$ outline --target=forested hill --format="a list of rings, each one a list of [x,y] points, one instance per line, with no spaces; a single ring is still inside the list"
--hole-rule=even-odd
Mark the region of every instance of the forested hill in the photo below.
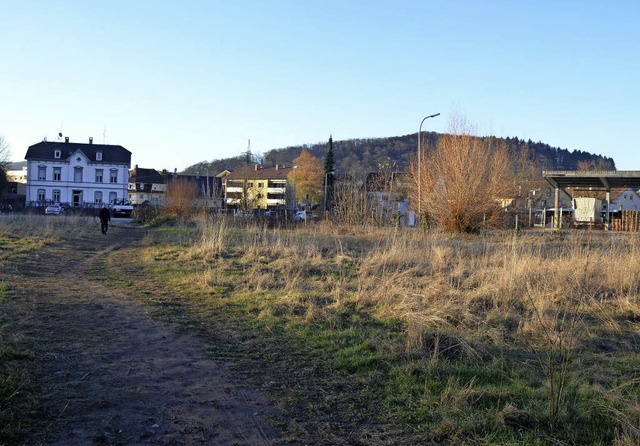
[[[334,155],[338,172],[360,174],[378,170],[380,164],[396,163],[401,171],[406,169],[417,150],[417,133],[409,135],[383,138],[353,139],[333,142]],[[525,146],[529,149],[530,158],[540,170],[575,170],[581,162],[615,169],[614,159],[577,150],[560,149],[541,142],[526,141],[516,138],[503,138],[513,153],[518,155]],[[226,169],[236,169],[256,162],[270,167],[276,164],[291,165],[294,158],[298,156],[304,147],[322,162],[327,151],[328,141],[309,145],[303,145],[271,150],[258,157],[247,152],[236,157],[208,162],[204,161],[185,169],[184,173],[193,174],[207,170],[218,173]],[[436,145],[440,134],[433,132],[423,132],[422,137],[424,142],[430,146]]]

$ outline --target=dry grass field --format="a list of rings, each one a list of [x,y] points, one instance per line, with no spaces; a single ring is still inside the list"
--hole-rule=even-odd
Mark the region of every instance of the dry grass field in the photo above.
[[[212,358],[228,362],[231,368],[280,409],[271,422],[280,434],[274,444],[597,444],[640,445],[640,383],[638,373],[640,346],[640,241],[637,235],[582,231],[502,231],[473,236],[388,228],[353,229],[320,223],[290,228],[272,228],[258,224],[239,227],[224,218],[200,217],[193,220],[147,229],[143,240],[98,259],[93,267],[103,285],[122,291],[147,307],[154,318],[171,322],[203,339]],[[6,224],[0,230],[0,263],[17,250],[30,250],[56,236],[57,227],[31,228],[22,222],[12,229]],[[19,384],[7,372],[20,354],[19,334],[0,331],[3,411]],[[0,296],[7,285],[0,281]]]

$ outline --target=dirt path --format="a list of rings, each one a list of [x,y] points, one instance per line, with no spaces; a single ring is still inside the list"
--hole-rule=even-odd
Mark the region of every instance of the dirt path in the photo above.
[[[96,227],[95,233],[62,242],[39,253],[31,253],[16,261],[10,276],[10,291],[18,327],[28,335],[42,369],[38,371],[38,386],[45,416],[41,424],[30,429],[28,444],[33,445],[272,445],[277,434],[266,425],[265,418],[273,409],[257,393],[238,384],[224,364],[204,357],[204,345],[191,335],[178,333],[173,326],[152,320],[146,314],[145,307],[107,289],[88,277],[88,267],[96,259],[140,237],[142,230],[116,226],[104,237]]]

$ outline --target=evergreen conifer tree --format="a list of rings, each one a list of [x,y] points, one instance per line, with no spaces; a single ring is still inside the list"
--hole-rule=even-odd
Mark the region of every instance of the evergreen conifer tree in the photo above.
[[[335,167],[335,161],[333,149],[333,144],[332,137],[330,134],[330,136],[324,162],[324,168],[325,174],[334,171]]]
[[[325,187],[326,189],[325,206],[326,210],[330,209],[333,195],[333,189],[335,174],[335,160],[334,156],[333,147],[332,135],[330,135],[324,162]]]

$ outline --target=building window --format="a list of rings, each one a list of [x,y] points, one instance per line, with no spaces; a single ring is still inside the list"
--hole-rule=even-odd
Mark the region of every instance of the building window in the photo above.
[[[46,166],[39,166],[38,169],[38,180],[46,180]]]
[[[75,167],[74,170],[74,182],[79,183],[81,183],[83,180],[83,168],[81,167]]]
[[[55,150],[54,153],[54,158],[56,159],[60,159],[61,157],[61,150]]]
[[[99,151],[97,152],[96,153],[96,160],[98,161],[102,161],[102,153],[103,152]]]
[[[116,200],[117,196],[116,192],[110,192],[109,195],[109,203],[113,203]]]
[[[117,169],[111,169],[110,172],[110,183],[117,183],[118,179],[118,173]]]
[[[54,202],[58,203],[62,200],[60,200],[61,195],[61,191],[57,189],[54,189],[52,193],[52,197]]]
[[[259,182],[258,184],[258,188],[262,188],[264,187],[264,183],[263,182]]]
[[[56,181],[61,181],[61,168],[59,167],[54,167],[53,170],[53,180]]]
[[[96,177],[95,179],[96,183],[103,183],[103,169],[96,169]]]
[[[102,191],[95,191],[94,196],[94,202],[97,204],[101,204],[103,195]]]
[[[45,189],[38,189],[37,194],[37,201],[40,202],[44,202],[45,200]]]

